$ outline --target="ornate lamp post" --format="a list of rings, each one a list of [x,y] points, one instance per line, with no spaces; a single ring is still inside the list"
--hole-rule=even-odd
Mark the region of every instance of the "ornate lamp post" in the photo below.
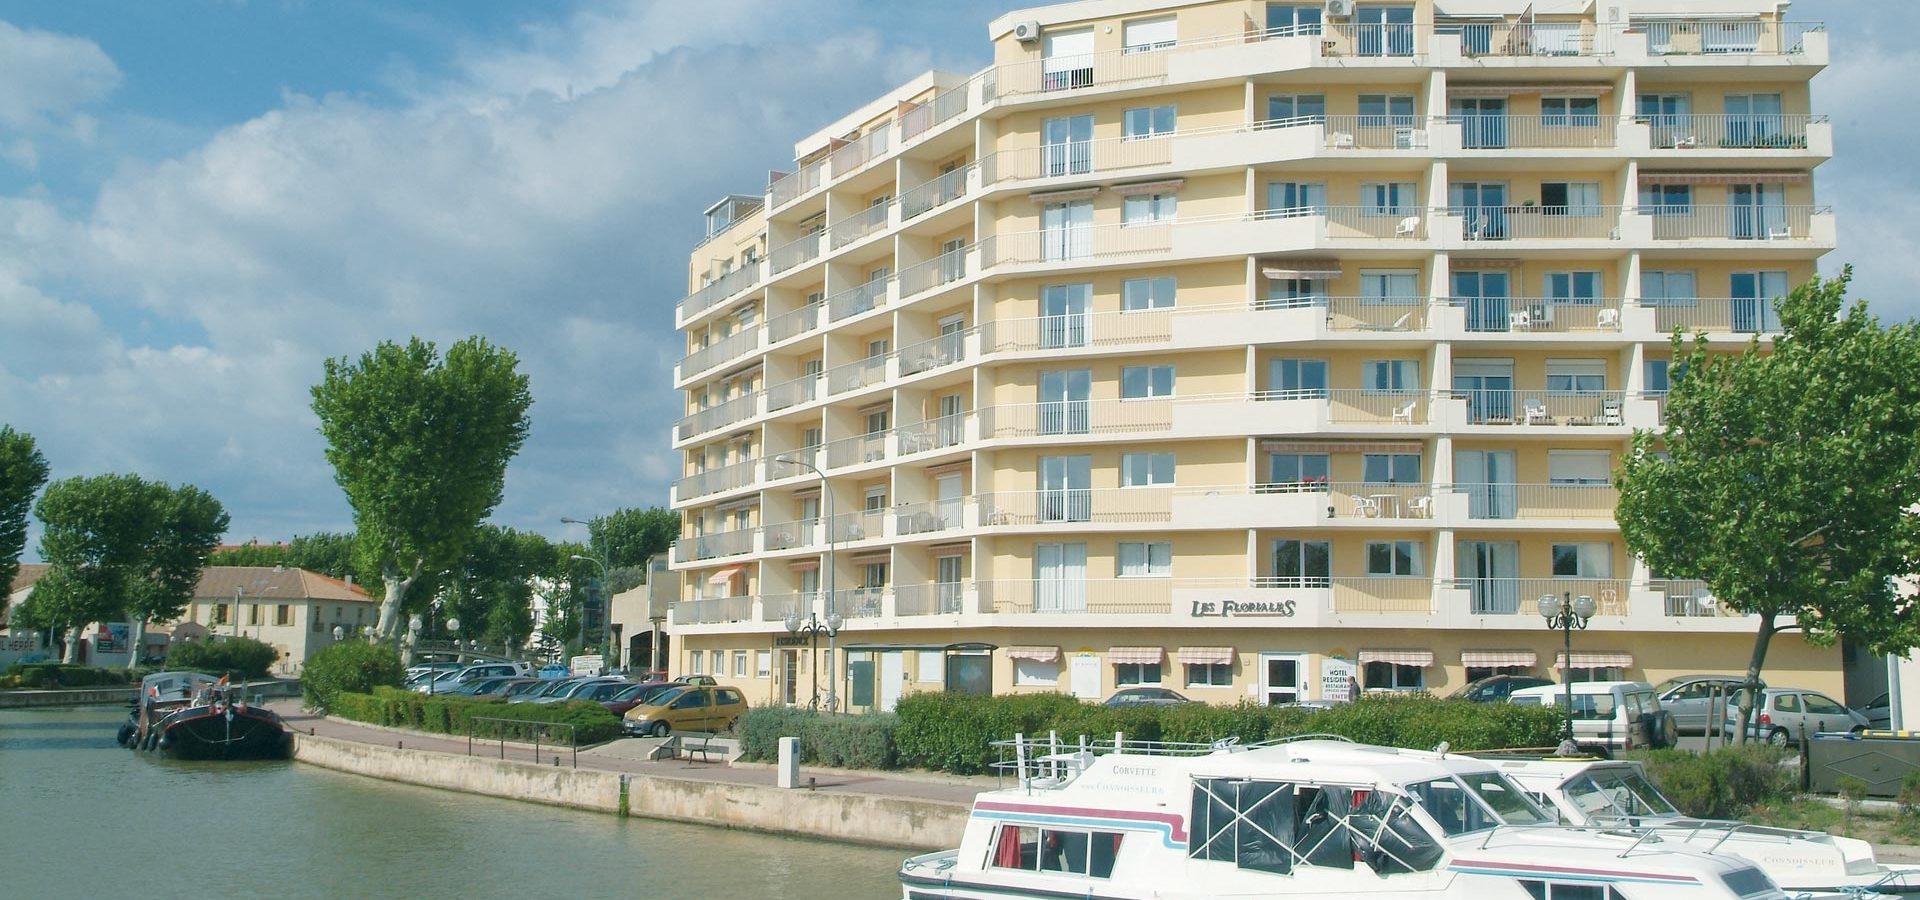
[[[804,634],[811,638],[812,655],[816,663],[812,666],[813,684],[813,695],[809,707],[817,710],[820,704],[818,653],[820,633],[827,633],[831,643],[843,623],[838,613],[830,612],[823,623],[814,612],[810,611],[804,623],[797,613],[789,613],[784,620],[785,629],[791,634]],[[830,672],[829,696],[828,705],[830,709],[834,707]]]
[[[1573,710],[1571,635],[1576,628],[1585,629],[1596,610],[1594,599],[1587,595],[1575,597],[1569,592],[1560,597],[1549,594],[1543,595],[1538,600],[1538,609],[1549,628],[1562,631],[1564,640],[1564,667],[1562,671],[1565,706],[1559,755],[1570,756],[1578,754],[1573,725]]]
[[[607,565],[598,558],[588,555],[574,554],[569,557],[573,560],[587,561],[594,564],[599,568],[601,575],[601,598],[603,618],[603,630],[610,612],[609,593],[610,583]],[[580,638],[582,653],[586,653],[585,638],[585,617],[583,608],[580,618]],[[604,653],[603,647],[603,672],[608,669],[605,661],[608,657]]]
[[[836,531],[838,524],[835,518],[832,489],[825,474],[818,467],[794,454],[785,454],[773,458],[773,462],[784,462],[810,471],[818,478],[825,505],[825,529],[828,536],[825,587],[829,645],[827,706],[829,710],[837,710],[837,698],[835,688],[834,669],[837,652],[837,633],[842,622],[837,612],[835,581],[837,571],[836,556]],[[798,615],[788,614],[788,631],[796,633]],[[815,615],[811,610],[808,616],[809,622],[818,625]],[[818,705],[817,666],[814,705]],[[817,663],[817,631],[815,631],[815,658]]]

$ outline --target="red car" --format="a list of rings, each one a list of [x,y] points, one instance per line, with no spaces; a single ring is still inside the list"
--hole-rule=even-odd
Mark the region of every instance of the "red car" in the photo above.
[[[663,681],[652,681],[633,685],[608,698],[602,699],[601,704],[617,716],[622,716],[630,709],[645,702],[657,693],[667,689],[684,686],[676,683]]]

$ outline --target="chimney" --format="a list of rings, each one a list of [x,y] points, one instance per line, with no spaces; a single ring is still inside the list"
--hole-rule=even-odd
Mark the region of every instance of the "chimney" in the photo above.
[[[345,576],[344,581],[345,585],[350,588],[353,586],[354,580],[353,575],[349,573]]]

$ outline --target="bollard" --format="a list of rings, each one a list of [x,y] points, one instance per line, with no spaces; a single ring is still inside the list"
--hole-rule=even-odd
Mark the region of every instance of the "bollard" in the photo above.
[[[798,741],[797,737],[780,737],[778,741],[777,787],[785,789],[792,789],[798,787],[799,767]]]

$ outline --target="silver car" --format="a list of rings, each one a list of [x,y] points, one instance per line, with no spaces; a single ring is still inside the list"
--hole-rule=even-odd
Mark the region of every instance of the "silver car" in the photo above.
[[[1724,707],[1744,684],[1744,678],[1737,676],[1715,675],[1688,675],[1668,679],[1655,686],[1654,690],[1660,701],[1660,708],[1669,712],[1681,734],[1704,734],[1710,722],[1723,718]]]
[[[1762,691],[1762,701],[1756,705],[1755,720],[1750,735],[1781,747],[1796,744],[1806,738],[1822,733],[1863,732],[1869,727],[1869,719],[1822,693],[1807,690],[1784,688],[1767,688]],[[1738,702],[1737,697],[1726,714],[1729,733],[1737,729]]]

